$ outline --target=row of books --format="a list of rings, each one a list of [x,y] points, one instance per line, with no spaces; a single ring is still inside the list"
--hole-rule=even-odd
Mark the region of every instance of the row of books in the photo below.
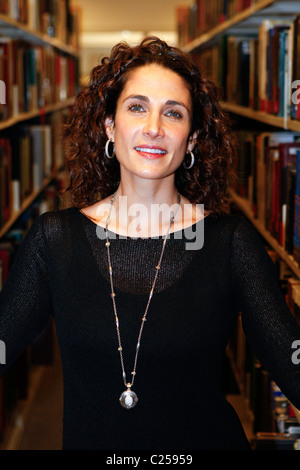
[[[295,258],[296,262],[300,263],[300,232],[299,221],[300,199],[300,139],[299,134],[287,131],[279,132],[270,132],[248,131],[236,131],[239,143],[238,148],[237,174],[238,180],[233,189],[240,196],[248,200],[254,216],[260,221],[263,227],[267,229],[284,249]]]
[[[3,14],[7,15],[17,21],[21,23],[27,23],[28,19],[28,0],[0,0],[0,13]]]
[[[293,20],[263,20],[259,27],[258,35],[254,37],[244,36],[223,36],[215,45],[202,51],[198,51],[193,54],[204,73],[219,85],[223,93],[223,99],[231,103],[248,107],[254,110],[264,112],[281,117],[300,120],[300,14]]]
[[[18,125],[6,132],[4,137],[0,138],[0,186],[1,190],[0,207],[0,227],[6,223],[14,213],[19,211],[23,202],[35,192],[40,190],[45,180],[52,177],[63,165],[64,153],[64,145],[61,133],[61,130],[66,110],[57,112],[47,116],[47,123],[43,124],[38,123]]]
[[[26,112],[41,110],[47,105],[65,101],[75,95],[78,89],[77,59],[71,56],[67,56],[57,51],[51,47],[34,46],[19,40],[8,38],[0,38],[0,77],[2,89],[2,100],[0,103],[0,121],[6,120],[21,113]],[[3,103],[3,94],[5,98]]]
[[[79,35],[78,24],[76,17],[78,14],[75,9],[71,6],[69,0],[0,0],[0,13],[4,14],[20,23],[25,24],[31,30],[41,32],[47,34],[60,40],[66,44],[72,44],[73,37]]]
[[[196,0],[190,5],[179,5],[176,9],[178,40],[180,46],[184,46],[200,35],[234,16],[244,10],[245,10],[261,0]]]
[[[24,400],[28,398],[28,394],[30,383],[29,377],[31,368],[38,365],[47,365],[52,363],[53,357],[53,326],[50,321],[45,329],[21,355],[17,360],[6,372],[4,376],[0,378],[0,442],[4,439],[6,431],[14,414],[14,411],[19,400]],[[27,231],[35,218],[42,213],[46,211],[56,210],[59,206],[59,202],[57,196],[57,192],[60,188],[59,183],[48,187],[28,210],[24,212],[12,230],[7,233],[5,237],[0,240],[0,290],[2,290],[18,249]]]

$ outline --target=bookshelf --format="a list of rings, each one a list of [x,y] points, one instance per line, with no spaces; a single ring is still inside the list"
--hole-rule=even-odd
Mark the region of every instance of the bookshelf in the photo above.
[[[42,186],[37,190],[32,192],[31,195],[26,198],[23,202],[19,210],[14,212],[8,221],[1,227],[0,232],[0,239],[4,236],[15,223],[19,218],[32,204],[38,197],[51,183],[51,182],[55,180],[58,175],[58,172],[54,172],[56,173],[53,173],[52,177],[44,179]]]
[[[191,39],[182,48],[193,55],[198,60],[204,71],[213,80],[219,84],[225,98],[221,103],[222,109],[237,118],[242,117],[249,121],[265,124],[267,128],[278,132],[282,130],[300,134],[300,121],[299,116],[293,116],[290,104],[280,113],[276,113],[269,109],[263,109],[260,104],[255,106],[251,103],[250,92],[246,104],[240,103],[241,99],[235,99],[234,93],[228,92],[227,77],[228,71],[224,65],[220,65],[223,53],[228,61],[229,47],[228,38],[249,40],[260,40],[260,29],[263,21],[270,20],[276,25],[278,21],[288,25],[287,29],[300,14],[300,1],[266,0],[231,2],[232,7],[231,11],[227,10],[225,15],[221,7],[231,3],[214,0],[211,1],[212,6],[205,6],[205,2],[199,0],[194,3],[198,8],[194,11],[190,10],[190,16],[186,15],[186,28],[191,32],[182,36]],[[254,214],[249,200],[231,190],[231,199],[236,205],[248,218],[267,242],[288,265],[297,278],[300,278],[299,259],[294,259],[269,232],[266,227]],[[286,72],[290,85],[285,84],[285,93],[292,94],[293,69],[297,68],[289,63],[286,67]],[[204,23],[199,14],[203,14],[212,26],[208,29],[203,30]],[[191,18],[192,14],[197,16],[197,28],[190,26],[196,21]],[[230,74],[236,64],[230,61]],[[293,63],[296,59],[291,55],[287,60]],[[291,38],[286,47],[292,44],[294,50],[294,44]],[[294,29],[291,29],[291,35],[296,34]],[[258,94],[260,85],[254,90]],[[266,42],[260,47],[269,46]],[[192,37],[196,30],[197,37]],[[269,79],[266,74],[265,80]],[[238,81],[234,84],[238,85]]]
[[[0,123],[0,131],[11,127],[16,124],[47,114],[55,112],[73,105],[74,98],[70,98],[64,102],[54,103],[56,104],[49,105],[42,109],[38,109],[33,111],[21,113],[16,116],[11,117],[8,119]]]
[[[222,108],[230,113],[267,124],[273,126],[283,129],[294,131],[300,133],[300,122],[290,119],[269,114],[265,112],[256,111],[244,106],[242,106],[228,102],[221,102]]]
[[[12,18],[7,15],[0,13],[0,26],[1,36],[5,35],[13,37],[27,41],[33,44],[39,44],[37,45],[47,46],[49,45],[59,50],[71,55],[78,56],[78,46],[70,45],[65,43],[61,40],[55,37],[52,37],[45,33],[35,30],[31,28],[27,25],[16,20]]]
[[[230,193],[232,200],[241,210],[247,217],[266,241],[275,251],[280,257],[289,267],[294,274],[300,279],[300,266],[291,255],[287,253],[284,249],[269,232],[263,225],[262,223],[253,216],[252,210],[248,201],[241,197],[231,190]]]
[[[59,0],[52,10],[50,1],[43,6],[49,9],[44,11],[41,3],[36,0],[30,2],[20,3],[18,8],[16,2],[6,2],[1,5],[0,20],[0,46],[3,55],[8,57],[0,66],[0,77],[5,85],[6,100],[0,104],[0,139],[10,135],[13,141],[15,137],[12,130],[25,125],[29,127],[33,124],[45,124],[50,116],[56,113],[62,113],[72,106],[78,87],[78,71],[79,49],[77,12],[69,9],[67,0]],[[33,187],[31,194],[26,194],[26,198],[22,198],[16,209],[10,196],[9,221],[1,213],[0,226],[0,241],[20,216],[47,187],[55,178],[60,170],[53,163],[51,174],[45,174],[39,188]],[[7,173],[11,175],[13,162],[9,161],[10,169],[4,168],[5,155],[0,158],[0,177],[2,165],[2,178],[6,179]],[[52,128],[52,152],[58,128]],[[46,23],[57,21],[51,32],[47,30]],[[9,15],[9,11],[16,17],[23,16],[23,22]],[[8,182],[10,192],[13,182]],[[22,8],[27,5],[28,11]],[[13,160],[14,154],[8,157]],[[25,100],[24,95],[30,96]],[[25,55],[29,52],[31,56]]]
[[[209,45],[214,42],[221,36],[226,33],[233,34],[244,34],[246,29],[248,33],[257,31],[258,26],[261,22],[262,17],[267,17],[290,16],[299,12],[299,4],[298,0],[259,0],[255,2],[253,0],[251,5],[243,10],[238,12],[232,17],[228,19],[224,19],[218,20],[218,24],[207,31],[189,41],[188,44],[183,45],[183,49],[187,52],[191,52],[203,46],[207,47]]]
[[[0,102],[0,291],[5,280],[14,255],[33,219],[43,211],[55,209],[58,205],[56,190],[61,188],[64,179],[63,166],[64,148],[61,133],[61,127],[78,91],[79,83],[78,71],[79,51],[79,11],[70,9],[68,0],[51,0],[44,2],[37,0],[10,0],[0,3],[0,73],[1,85],[5,85],[5,101],[2,92]],[[20,438],[29,408],[47,365],[51,362],[52,348],[51,336],[53,326],[51,321],[43,333],[47,350],[46,355],[33,353],[36,345],[30,346],[0,380],[0,449],[15,448]],[[21,371],[22,378],[17,384],[15,378]]]
[[[293,188],[293,216],[289,215],[290,220],[297,220],[296,213],[300,196],[297,191],[297,180],[300,181],[300,111],[300,102],[295,107],[292,98],[295,80],[300,80],[300,2],[293,0],[209,0],[196,0],[192,6],[184,8],[181,21],[178,13],[179,46],[194,57],[207,77],[219,85],[223,95],[222,109],[231,116],[239,144],[239,157],[237,167],[239,182],[230,189],[231,204],[245,215],[265,241],[279,274],[281,287],[292,314],[299,318],[300,305],[294,300],[300,289],[300,256],[295,247],[300,246],[296,237],[297,225],[294,221],[293,234],[294,249],[287,241],[289,237],[285,216],[289,210],[290,199],[282,199],[285,177],[288,172],[292,172],[296,182]],[[239,319],[227,349],[230,364],[245,402],[245,408],[253,424],[253,432],[257,437],[260,432],[279,433],[278,421],[274,421],[278,413],[277,404],[286,397],[274,398],[279,391],[248,346]],[[290,414],[284,418],[299,426],[299,412],[291,404],[285,403]],[[291,147],[295,152],[292,158],[290,151]]]

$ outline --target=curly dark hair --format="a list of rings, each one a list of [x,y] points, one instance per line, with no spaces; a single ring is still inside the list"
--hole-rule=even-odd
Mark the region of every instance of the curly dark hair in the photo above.
[[[64,134],[68,141],[66,148],[66,166],[70,177],[68,189],[73,205],[80,207],[90,205],[112,194],[118,187],[120,180],[120,167],[116,158],[110,159],[105,157],[104,150],[107,139],[105,120],[108,116],[114,120],[118,99],[128,79],[130,72],[139,67],[154,63],[170,69],[183,78],[190,92],[192,100],[192,114],[190,136],[199,131],[194,151],[195,161],[193,168],[187,171],[181,164],[175,173],[175,183],[178,191],[192,202],[204,204],[205,209],[213,213],[220,213],[226,210],[228,202],[228,186],[232,173],[235,146],[230,131],[230,125],[227,116],[223,114],[219,104],[220,97],[218,88],[209,80],[204,77],[190,54],[184,52],[155,37],[147,37],[139,45],[132,47],[125,43],[120,43],[113,47],[110,56],[102,59],[100,64],[94,67],[91,72],[89,85],[78,93],[72,112],[65,126]]]

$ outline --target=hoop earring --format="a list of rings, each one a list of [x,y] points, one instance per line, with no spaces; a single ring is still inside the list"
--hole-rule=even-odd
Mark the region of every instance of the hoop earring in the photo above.
[[[105,154],[107,158],[112,159],[116,156],[115,155],[114,149],[113,148],[113,153],[111,156],[109,153],[109,145],[112,141],[113,144],[113,142],[110,137],[106,142],[105,147]]]
[[[190,154],[190,156],[191,160],[189,165],[186,164],[185,159],[184,159],[183,163],[183,167],[188,170],[189,169],[191,169],[193,167],[194,163],[195,160],[194,155],[192,151],[190,151],[186,152]]]

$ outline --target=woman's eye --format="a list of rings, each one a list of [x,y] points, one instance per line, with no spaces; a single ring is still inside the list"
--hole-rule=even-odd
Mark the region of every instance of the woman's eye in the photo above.
[[[134,104],[130,106],[129,109],[130,111],[137,112],[143,112],[144,110],[144,109],[141,105],[137,104]]]
[[[176,119],[181,119],[182,117],[181,113],[178,113],[180,112],[173,110],[171,110],[167,112],[166,115]]]

